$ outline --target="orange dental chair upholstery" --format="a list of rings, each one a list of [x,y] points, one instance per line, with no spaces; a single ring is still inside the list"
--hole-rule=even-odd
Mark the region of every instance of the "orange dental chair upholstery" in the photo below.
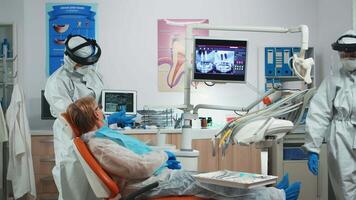
[[[134,200],[137,196],[158,186],[158,182],[153,183],[139,190],[134,192],[123,198],[120,194],[120,190],[118,185],[116,181],[111,178],[108,174],[100,165],[91,153],[85,142],[81,140],[79,130],[74,125],[71,121],[66,113],[62,113],[61,118],[66,124],[69,130],[73,133],[74,139],[72,140],[74,149],[82,166],[84,170],[89,183],[93,191],[98,198],[108,199],[129,200]],[[153,200],[204,200],[198,197],[192,196],[170,196],[168,197],[163,197],[150,199]]]

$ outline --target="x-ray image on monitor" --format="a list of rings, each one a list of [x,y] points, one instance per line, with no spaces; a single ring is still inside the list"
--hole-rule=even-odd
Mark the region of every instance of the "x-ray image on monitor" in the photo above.
[[[245,82],[246,71],[247,49],[247,40],[230,40],[220,39],[200,38],[196,38],[195,41],[194,69],[193,80],[196,81],[202,81],[225,82]]]
[[[225,73],[231,72],[233,70],[234,64],[234,51],[215,51],[215,55],[214,64],[216,68],[216,72]]]
[[[136,114],[136,91],[115,90],[103,90],[102,93],[102,102],[103,112],[106,114],[112,114],[112,113],[120,111],[124,109],[126,110],[126,114]]]
[[[196,68],[199,72],[203,73],[207,73],[213,70],[213,65],[214,57],[215,55],[213,51],[205,50],[200,50],[196,52],[197,65]]]

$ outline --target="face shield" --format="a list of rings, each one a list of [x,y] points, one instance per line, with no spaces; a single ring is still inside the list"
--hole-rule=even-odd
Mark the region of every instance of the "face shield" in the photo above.
[[[350,30],[343,34],[336,42],[332,44],[332,49],[338,52],[338,57],[341,64],[342,69],[346,70],[347,71],[355,71],[356,69],[356,33],[352,30]],[[334,60],[338,60],[336,59],[334,58]]]
[[[99,59],[101,54],[101,50],[99,46],[97,44],[95,40],[88,39],[82,36],[78,35],[69,35],[65,43],[65,50],[64,55],[65,53],[64,60],[66,65],[69,71],[73,72],[77,72],[81,74],[86,74],[88,70],[92,68],[95,69],[94,65]],[[74,66],[80,66],[75,70],[74,71]]]
[[[342,65],[339,54],[337,51],[332,51],[331,54],[330,59],[329,70],[329,74],[332,75],[337,74],[339,72],[343,65]]]

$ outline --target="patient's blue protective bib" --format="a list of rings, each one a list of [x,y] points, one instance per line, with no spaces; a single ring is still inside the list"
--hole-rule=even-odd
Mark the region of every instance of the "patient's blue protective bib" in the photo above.
[[[96,131],[95,136],[99,138],[107,138],[119,144],[120,145],[125,147],[137,154],[142,155],[152,151],[152,150],[149,146],[135,138],[125,135],[119,131],[115,131],[110,128],[106,126],[103,126],[103,127]]]

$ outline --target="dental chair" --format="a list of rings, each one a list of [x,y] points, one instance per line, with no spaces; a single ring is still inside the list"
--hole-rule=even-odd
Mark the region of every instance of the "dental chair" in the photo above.
[[[131,193],[125,197],[121,197],[120,193],[120,189],[118,184],[100,165],[91,153],[85,142],[79,137],[80,135],[79,129],[70,121],[69,117],[66,113],[62,113],[60,117],[65,123],[70,131],[73,133],[74,139],[72,140],[74,149],[83,168],[87,179],[93,191],[98,198],[104,199],[127,200],[134,200],[137,196],[158,186],[158,182],[153,183],[146,186],[136,191]],[[205,200],[199,197],[191,196],[171,196],[167,197],[152,198],[151,200]]]

